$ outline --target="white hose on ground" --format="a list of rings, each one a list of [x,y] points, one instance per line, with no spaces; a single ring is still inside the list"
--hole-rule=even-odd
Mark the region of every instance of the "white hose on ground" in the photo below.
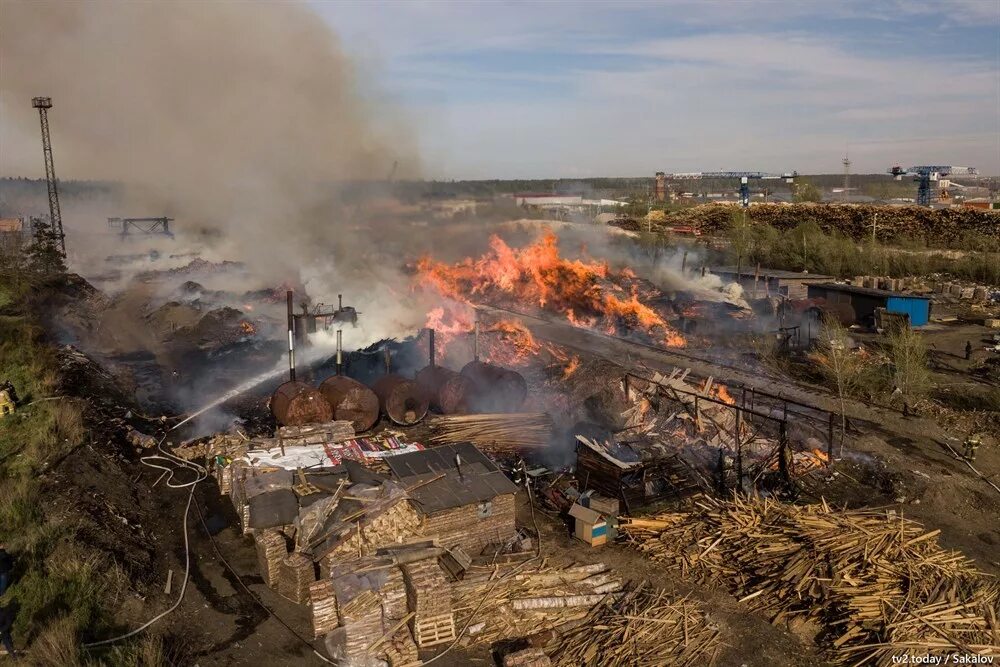
[[[171,607],[130,632],[108,639],[82,644],[85,649],[116,643],[136,635],[173,612],[183,601],[190,575],[190,551],[188,531],[188,518],[195,491],[196,485],[208,478],[208,472],[206,468],[196,463],[182,459],[164,450],[162,445],[167,435],[163,435],[156,447],[160,453],[142,457],[139,461],[144,465],[162,471],[167,477],[166,485],[170,488],[191,488],[183,517],[183,525],[185,560],[185,570],[180,592],[177,599]],[[187,482],[174,482],[174,474],[182,468],[195,472],[196,478]],[[159,462],[173,463],[176,467],[169,467]]]

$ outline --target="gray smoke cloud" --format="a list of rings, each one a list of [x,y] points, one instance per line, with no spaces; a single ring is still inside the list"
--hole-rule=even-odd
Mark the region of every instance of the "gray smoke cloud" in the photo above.
[[[220,243],[232,258],[260,262],[259,272],[287,278],[289,268],[320,259],[348,212],[337,205],[347,182],[384,178],[398,161],[398,177],[415,176],[420,167],[411,133],[399,115],[359,78],[330,28],[305,5],[280,2],[57,2],[5,0],[0,5],[0,64],[0,134],[0,174],[41,176],[38,118],[29,101],[36,95],[52,96],[55,107],[50,113],[57,171],[61,179],[105,179],[128,184],[124,210],[173,215],[180,229],[222,231]],[[70,228],[80,221],[65,220]]]

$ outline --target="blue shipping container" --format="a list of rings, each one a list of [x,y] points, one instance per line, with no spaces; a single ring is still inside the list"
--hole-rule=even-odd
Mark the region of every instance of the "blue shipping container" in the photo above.
[[[887,312],[898,313],[903,313],[908,314],[911,326],[919,326],[926,325],[929,321],[929,317],[930,303],[929,299],[923,298],[903,296],[891,296],[887,298],[886,308]]]

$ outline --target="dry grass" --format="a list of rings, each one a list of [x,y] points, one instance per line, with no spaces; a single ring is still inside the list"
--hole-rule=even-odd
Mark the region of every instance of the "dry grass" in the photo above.
[[[63,617],[49,624],[32,645],[27,655],[26,665],[33,667],[82,667],[76,625],[69,617]]]

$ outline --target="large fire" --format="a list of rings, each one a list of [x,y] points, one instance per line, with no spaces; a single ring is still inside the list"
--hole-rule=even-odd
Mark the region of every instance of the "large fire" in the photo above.
[[[547,230],[536,243],[518,249],[512,248],[496,235],[491,238],[489,251],[478,259],[468,258],[452,266],[424,256],[417,264],[418,278],[421,284],[434,289],[443,296],[462,303],[470,303],[477,299],[492,303],[527,304],[561,315],[575,326],[598,329],[613,335],[641,331],[654,341],[670,347],[684,347],[685,339],[666,322],[660,314],[640,300],[635,274],[628,270],[612,271],[606,263],[567,259],[560,256],[555,234]]]

